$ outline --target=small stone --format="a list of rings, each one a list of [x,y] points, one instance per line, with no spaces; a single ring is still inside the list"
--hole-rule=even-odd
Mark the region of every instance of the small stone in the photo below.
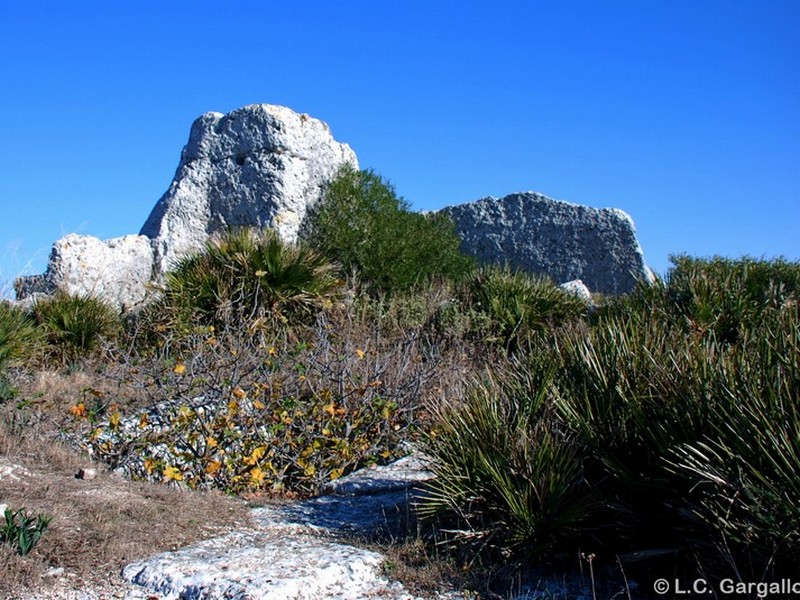
[[[20,465],[8,462],[4,459],[0,458],[0,481],[5,480],[18,480],[22,477],[30,477],[33,475],[26,469]]]
[[[77,479],[88,480],[92,480],[96,478],[97,474],[96,469],[90,468],[83,468],[78,470],[75,476]]]
[[[585,303],[590,306],[594,306],[594,302],[590,290],[580,279],[578,279],[562,283],[559,287],[564,291],[579,298]]]

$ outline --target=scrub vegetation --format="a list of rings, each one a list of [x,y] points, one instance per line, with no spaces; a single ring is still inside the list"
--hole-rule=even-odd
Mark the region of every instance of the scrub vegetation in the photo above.
[[[448,582],[490,596],[534,573],[575,572],[580,566],[650,582],[665,577],[775,581],[792,574],[800,557],[800,264],[777,260],[675,257],[666,277],[622,297],[604,297],[591,308],[548,281],[495,265],[476,266],[459,252],[452,225],[442,218],[412,214],[387,182],[372,172],[342,171],[310,223],[305,241],[289,246],[270,233],[239,229],[212,238],[204,250],[183,260],[166,278],[158,301],[134,315],[118,315],[95,298],[58,295],[24,310],[0,304],[0,444],[5,462],[50,476],[51,487],[36,487],[35,478],[0,481],[4,501],[15,508],[6,514],[0,593],[44,585],[48,568],[109,572],[156,549],[136,520],[158,523],[159,535],[183,544],[247,521],[242,500],[307,497],[359,467],[392,461],[414,445],[430,455],[436,477],[422,489],[405,537],[387,541],[388,571],[423,593]],[[80,496],[72,472],[89,463],[112,493]],[[65,518],[89,519],[77,532]],[[132,479],[123,490],[112,468]],[[114,494],[125,499],[126,510],[114,505]]]

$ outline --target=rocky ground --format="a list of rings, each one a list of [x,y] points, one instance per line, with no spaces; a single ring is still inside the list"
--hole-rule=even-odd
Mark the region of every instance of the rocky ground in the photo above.
[[[308,500],[260,507],[252,510],[256,528],[237,531],[172,552],[167,552],[127,565],[122,572],[123,578],[159,594],[163,599],[184,598],[322,598],[341,599],[374,598],[412,598],[398,582],[390,582],[381,570],[385,558],[378,553],[353,544],[353,539],[365,539],[391,527],[401,518],[413,494],[413,484],[430,476],[419,457],[408,457],[388,466],[363,470],[333,483],[329,494]]]
[[[383,572],[384,556],[363,546],[374,535],[390,531],[402,520],[414,493],[413,485],[431,476],[419,456],[410,456],[387,466],[362,470],[333,483],[326,495],[304,501],[273,503],[252,509],[248,523],[214,537],[130,563],[123,568],[119,577],[81,579],[64,568],[50,569],[40,592],[25,592],[13,597],[25,600],[123,598],[127,600],[158,600],[216,598],[254,599],[317,598],[346,599],[370,598],[405,599],[414,597],[399,583],[390,581]],[[0,482],[7,483],[36,475],[20,465],[4,462],[0,474]],[[457,597],[442,592],[441,597]]]
[[[314,598],[500,598],[494,594],[468,592],[481,586],[458,566],[431,556],[420,539],[415,539],[411,506],[418,484],[431,476],[424,458],[414,453],[390,465],[363,469],[333,482],[321,497],[299,500],[254,497],[238,498],[212,492],[188,491],[176,485],[132,482],[62,443],[51,419],[63,411],[64,402],[94,381],[84,373],[61,375],[53,373],[38,376],[26,395],[42,405],[56,405],[53,411],[25,411],[10,403],[0,409],[0,504],[54,517],[43,538],[28,556],[21,557],[8,545],[0,544],[0,597],[12,600],[151,600],[235,598]],[[537,579],[534,586],[513,585],[516,598],[557,600],[593,597],[589,579],[579,576]]]
[[[186,600],[230,599],[235,600],[303,599],[352,600],[364,599],[409,600],[420,598],[397,581],[392,581],[385,573],[386,556],[368,547],[370,539],[390,535],[408,519],[409,504],[415,495],[415,485],[431,476],[423,457],[412,455],[386,466],[364,469],[334,483],[324,496],[296,502],[273,502],[250,509],[251,520],[222,534],[129,563],[117,574],[83,579],[63,568],[51,569],[40,590],[8,596],[12,600]],[[575,598],[588,600],[593,597],[589,581],[542,581],[509,597],[518,600]],[[450,599],[480,597],[467,592],[447,590],[444,585],[441,591],[425,594],[425,598]],[[0,474],[4,478],[33,475],[22,467],[5,463]]]

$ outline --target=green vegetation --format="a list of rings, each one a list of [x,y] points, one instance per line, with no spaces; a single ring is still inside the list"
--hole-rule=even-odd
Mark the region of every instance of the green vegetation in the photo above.
[[[47,349],[51,355],[67,363],[73,362],[85,355],[94,353],[100,349],[103,340],[112,338],[119,333],[121,322],[119,313],[112,307],[95,297],[72,295],[60,292],[49,298],[37,302],[33,309],[33,314],[43,330],[48,344]]]
[[[796,299],[800,288],[800,270],[796,264],[779,259],[775,261],[756,260],[749,258],[733,261],[717,257],[709,260],[679,256],[671,258],[676,267],[671,271],[666,289],[670,296],[665,308],[670,316],[681,319],[697,333],[711,329],[722,342],[736,342],[746,329],[757,324],[764,314]]]
[[[13,510],[6,508],[4,514],[4,521],[0,527],[0,543],[11,545],[20,556],[26,556],[39,541],[48,527],[53,517],[29,514],[25,509]]]
[[[408,362],[419,350],[414,343],[393,345],[377,354],[367,353],[369,338],[356,347],[351,339],[337,339],[330,328],[319,325],[314,334],[314,343],[295,343],[249,334],[247,326],[221,337],[210,330],[192,335],[182,351],[187,358],[151,364],[151,370],[136,375],[148,400],[143,410],[112,404],[100,413],[82,402],[72,407],[74,425],[86,431],[86,443],[95,455],[137,480],[180,483],[194,489],[220,489],[230,493],[266,491],[276,494],[318,494],[326,484],[362,466],[384,462],[398,455],[398,446],[407,433],[413,412],[415,393],[426,370],[416,362]],[[135,426],[125,427],[125,418]]]
[[[509,349],[516,349],[520,340],[527,337],[533,332],[577,320],[586,313],[587,307],[583,301],[561,289],[550,280],[531,276],[523,272],[513,271],[507,267],[485,266],[475,272],[464,287],[462,302],[473,310],[484,322],[483,327],[488,340],[496,342]]]
[[[304,244],[292,245],[283,243],[274,233],[268,231],[260,232],[250,229],[241,229],[212,237],[207,243],[204,250],[184,259],[167,275],[163,302],[154,310],[162,317],[166,315],[175,321],[168,326],[207,325],[219,325],[231,319],[249,319],[268,318],[274,322],[301,318],[308,315],[326,299],[330,298],[340,286],[333,264]]]
[[[16,308],[5,302],[0,302],[0,401],[10,399],[15,395],[15,391],[8,378],[6,371],[11,364],[24,358],[32,355],[42,342],[41,332],[37,327],[35,321],[23,310]]]
[[[425,486],[417,504],[409,556],[439,557],[455,571],[479,573],[493,592],[492,572],[509,581],[510,569],[575,568],[575,556],[597,569],[611,566],[643,581],[671,573],[690,582],[695,578],[775,581],[794,572],[800,557],[800,264],[777,260],[675,257],[668,276],[591,309],[549,281],[493,265],[476,269],[460,253],[451,225],[444,218],[415,215],[379,175],[351,170],[340,173],[311,222],[309,245],[282,244],[273,234],[241,229],[216,236],[167,275],[161,299],[125,320],[96,299],[57,295],[24,311],[0,304],[0,369],[6,390],[20,386],[18,404],[6,403],[8,431],[18,433],[33,423],[57,423],[58,435],[135,479],[243,495],[308,496],[359,467],[391,461],[413,443],[430,455],[436,478]],[[74,390],[29,391],[45,356],[62,358],[57,366],[85,377]],[[31,550],[48,523],[20,511],[6,514],[5,539]],[[393,563],[392,572],[414,570]]]
[[[341,265],[346,273],[354,272],[374,291],[392,292],[405,291],[438,277],[461,278],[472,269],[473,260],[460,252],[460,239],[455,235],[453,225],[445,215],[411,213],[408,203],[397,196],[392,186],[373,171],[358,171],[345,166],[328,188],[325,197],[311,218],[309,241],[321,252]]]
[[[10,362],[20,359],[30,354],[31,350],[40,342],[40,333],[37,328],[36,324],[24,310],[16,308],[5,302],[0,302],[0,372],[8,366]]]
[[[795,283],[800,265],[782,262],[678,258],[666,282],[644,285],[626,298],[612,299],[585,324],[546,331],[517,353],[507,373],[476,381],[463,402],[443,412],[426,445],[436,460],[437,475],[422,506],[423,514],[445,524],[465,542],[462,546],[496,558],[514,555],[524,563],[556,547],[567,553],[588,547],[599,556],[622,558],[691,571],[699,566],[708,577],[741,574],[762,578],[788,574],[800,560],[797,541],[800,535],[800,321]]]
[[[563,542],[576,539],[592,510],[594,501],[584,480],[581,454],[571,435],[559,432],[546,396],[549,374],[536,383],[521,370],[517,375],[484,381],[471,389],[466,400],[441,411],[439,423],[430,433],[428,447],[435,460],[437,478],[429,484],[420,504],[420,515],[429,518],[445,513],[447,517],[438,524],[443,531],[455,532],[449,544],[476,553],[490,548],[500,558],[518,554],[537,559],[546,557]]]

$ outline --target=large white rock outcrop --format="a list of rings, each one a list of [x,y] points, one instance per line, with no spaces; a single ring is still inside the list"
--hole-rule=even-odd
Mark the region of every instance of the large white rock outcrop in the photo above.
[[[324,122],[281,106],[258,104],[244,107],[225,115],[211,111],[198,118],[193,125],[172,184],[156,205],[140,232],[153,239],[157,271],[162,272],[187,252],[199,248],[211,233],[235,226],[268,227],[277,231],[282,239],[294,242],[309,208],[318,201],[325,185],[343,164],[358,165],[355,154],[348,145],[336,142]]]
[[[30,300],[38,294],[51,294],[59,289],[75,294],[95,294],[126,311],[145,300],[150,282],[159,280],[165,271],[186,253],[200,248],[212,233],[230,227],[244,226],[275,229],[284,240],[294,242],[310,207],[319,200],[327,183],[344,163],[358,167],[355,154],[348,145],[335,141],[326,123],[282,106],[255,104],[236,110],[226,115],[214,112],[205,113],[194,122],[174,178],[168,190],[155,205],[140,234],[104,241],[88,236],[69,235],[55,242],[46,274],[19,278],[14,284],[18,300]]]
[[[462,249],[482,262],[507,264],[531,273],[546,275],[558,283],[579,279],[593,292],[617,294],[630,292],[638,279],[652,280],[652,273],[646,265],[631,216],[618,209],[598,209],[551,199],[536,192],[510,194],[501,199],[489,198],[442,209],[455,222],[456,232],[462,240]]]
[[[41,294],[47,295],[61,290],[73,295],[93,295],[122,310],[128,310],[142,303],[147,295],[147,284],[152,280],[154,255],[150,238],[138,235],[129,235],[104,241],[94,237],[75,234],[70,234],[55,242],[50,255],[47,270],[43,275],[18,278],[15,284],[17,298],[22,299]]]

